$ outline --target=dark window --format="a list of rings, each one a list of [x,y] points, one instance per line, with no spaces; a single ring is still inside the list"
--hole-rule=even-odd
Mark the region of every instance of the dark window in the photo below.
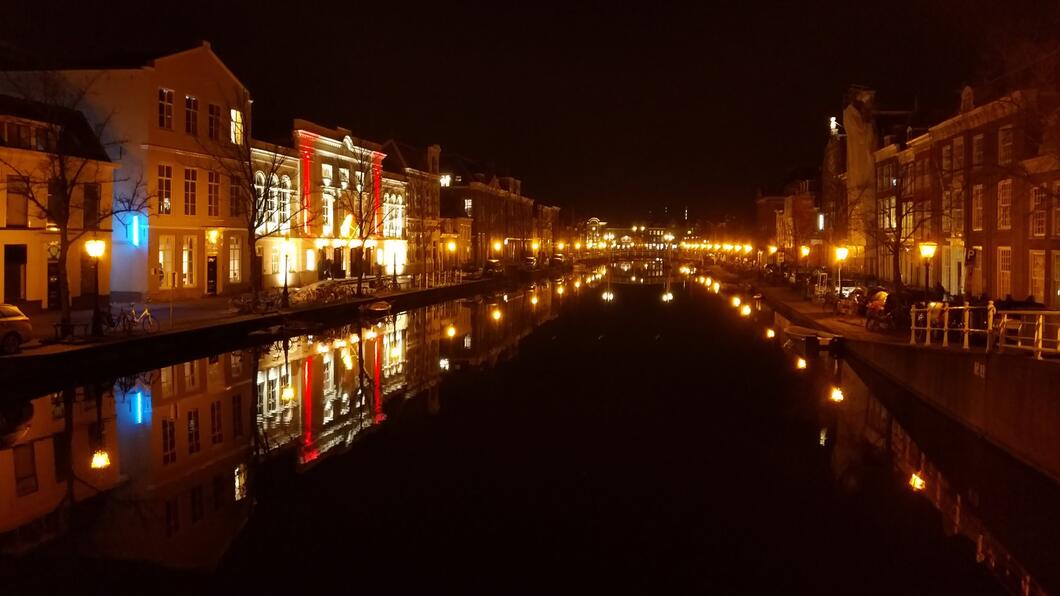
[[[98,230],[100,213],[100,185],[96,183],[88,183],[83,186],[83,224],[85,229]]]
[[[158,125],[160,128],[172,130],[174,91],[168,89],[160,88],[158,92]]]
[[[197,135],[198,129],[198,98],[191,96],[185,96],[185,133],[193,135]]]
[[[165,526],[167,538],[176,534],[180,527],[179,518],[179,504],[177,498],[175,497],[165,501]]]
[[[163,464],[168,465],[176,462],[175,422],[173,419],[162,419]]]
[[[210,139],[218,140],[221,128],[221,110],[220,106],[211,103],[208,107],[208,135]]]
[[[242,399],[240,393],[232,396],[233,437],[242,437],[243,433],[242,406]]]
[[[204,502],[203,487],[200,485],[192,488],[190,492],[191,518],[191,523],[193,524],[201,520],[204,515]]]
[[[50,223],[67,222],[66,211],[66,195],[64,186],[62,181],[58,179],[51,179],[48,184],[47,209],[46,219]]]
[[[216,444],[223,442],[222,418],[221,401],[215,401],[211,403],[211,443]]]
[[[28,181],[24,178],[16,176],[8,176],[6,187],[6,204],[7,208],[6,215],[6,226],[24,228],[28,226],[28,211],[29,189]]]
[[[27,495],[38,491],[38,484],[35,460],[34,444],[20,445],[13,448],[14,453],[16,496],[22,496]]]
[[[200,437],[199,414],[197,409],[192,409],[188,411],[187,419],[188,441],[188,451],[190,455],[200,451]]]

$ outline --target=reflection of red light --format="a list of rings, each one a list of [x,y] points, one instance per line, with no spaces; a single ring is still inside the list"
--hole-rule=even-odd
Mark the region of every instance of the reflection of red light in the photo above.
[[[381,381],[382,341],[380,337],[375,340],[376,346],[376,352],[374,366],[374,386],[373,390],[374,396],[374,419],[375,423],[381,423],[385,417],[382,412],[381,401],[381,388],[380,390]]]
[[[307,448],[312,444],[313,436],[312,401],[312,393],[313,395],[311,380],[312,375],[311,370],[313,356],[308,356],[303,363],[303,388],[302,392],[304,444]]]

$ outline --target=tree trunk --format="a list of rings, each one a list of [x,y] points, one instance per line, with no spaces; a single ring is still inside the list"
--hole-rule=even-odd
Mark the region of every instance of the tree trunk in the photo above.
[[[892,266],[894,274],[894,283],[896,289],[901,289],[903,286],[901,267],[901,254],[902,248],[900,240],[896,240],[894,246],[892,246]]]
[[[67,266],[69,246],[65,228],[60,232],[60,243],[58,260],[59,278],[59,294],[61,313],[61,333],[63,337],[68,336],[71,330],[70,326],[72,313],[69,288],[69,283]]]
[[[257,245],[258,239],[254,233],[254,230],[248,230],[248,242],[250,257],[250,272],[251,288],[253,301],[255,305],[263,289],[263,284],[262,263],[257,256]]]
[[[362,239],[360,248],[358,248],[356,262],[357,275],[356,296],[363,296],[364,262],[364,240]]]

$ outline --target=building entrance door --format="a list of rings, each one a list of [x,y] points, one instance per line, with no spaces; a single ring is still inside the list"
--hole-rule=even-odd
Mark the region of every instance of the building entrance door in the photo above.
[[[217,255],[207,257],[207,271],[206,286],[207,294],[214,297],[217,293]]]
[[[17,303],[26,301],[26,285],[27,245],[4,245],[4,302],[11,303]]]

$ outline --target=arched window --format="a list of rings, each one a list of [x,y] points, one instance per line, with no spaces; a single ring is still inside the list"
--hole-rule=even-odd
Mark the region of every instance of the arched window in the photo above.
[[[280,193],[279,216],[279,221],[281,229],[286,232],[290,227],[290,222],[292,209],[291,204],[291,179],[285,175],[280,178]]]

